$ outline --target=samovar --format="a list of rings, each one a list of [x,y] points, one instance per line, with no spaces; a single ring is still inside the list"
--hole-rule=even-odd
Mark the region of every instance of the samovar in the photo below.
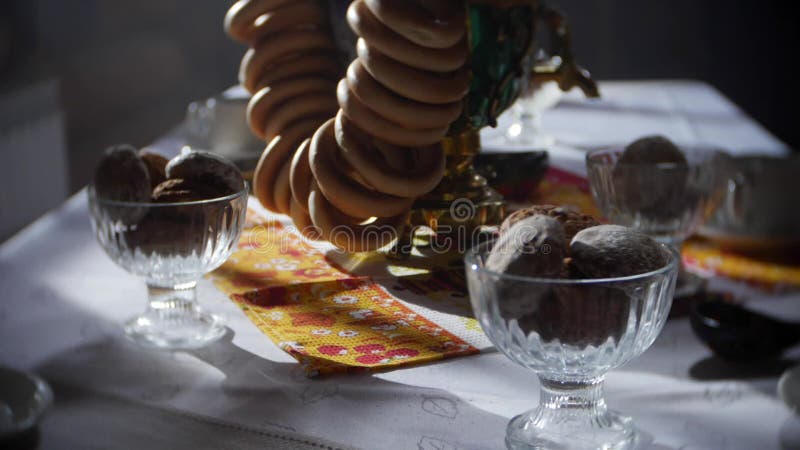
[[[473,160],[480,151],[480,129],[486,126],[496,126],[498,116],[529,88],[529,84],[555,81],[564,92],[578,86],[587,97],[599,97],[598,90],[588,71],[578,65],[573,56],[570,30],[565,18],[560,12],[537,0],[499,1],[476,1],[469,1],[468,28],[470,55],[469,62],[472,78],[465,109],[459,120],[453,123],[447,137],[440,143],[447,156],[445,176],[439,185],[431,192],[415,202],[407,226],[392,250],[392,256],[403,257],[409,254],[418,230],[432,230],[435,235],[462,246],[473,241],[474,233],[480,226],[500,224],[505,214],[505,204],[501,195],[488,185],[484,177],[474,171]],[[537,63],[533,57],[539,48],[537,36],[540,24],[544,25],[549,35],[550,48],[545,50],[549,57],[546,63]]]

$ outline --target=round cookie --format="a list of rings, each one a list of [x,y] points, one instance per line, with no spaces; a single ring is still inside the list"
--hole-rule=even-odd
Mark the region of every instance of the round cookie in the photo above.
[[[621,207],[633,214],[640,214],[648,220],[664,220],[673,218],[681,214],[683,207],[687,202],[687,195],[693,194],[688,186],[689,168],[686,158],[676,145],[662,136],[649,136],[637,140],[626,147],[613,170],[613,183]]]
[[[162,182],[153,190],[152,199],[153,203],[176,203],[198,201],[206,200],[221,197],[227,195],[224,190],[222,191],[214,185],[188,180],[177,178],[172,178]]]
[[[582,274],[589,278],[609,278],[630,276],[650,272],[664,267],[669,259],[662,246],[645,234],[634,229],[617,225],[602,225],[588,228],[577,233],[570,243],[570,254],[574,265]]]
[[[166,172],[167,178],[179,178],[198,183],[204,183],[218,186],[223,195],[228,195],[241,191],[245,186],[240,170],[230,161],[214,153],[203,151],[192,151],[173,158],[166,166]]]
[[[535,215],[518,221],[507,229],[498,239],[492,249],[486,263],[487,269],[498,273],[523,276],[546,278],[559,277],[562,271],[563,260],[567,252],[567,242],[563,227],[559,221],[545,215]]]
[[[94,176],[94,189],[98,198],[123,202],[150,202],[151,181],[148,169],[144,161],[139,157],[139,153],[134,147],[127,145],[121,145],[108,148],[96,169]]]
[[[625,164],[653,164],[668,163],[681,164],[685,165],[687,162],[684,155],[676,145],[668,139],[662,136],[655,135],[641,138],[633,142],[626,147],[618,162]]]
[[[139,156],[146,165],[150,178],[151,190],[167,179],[166,174],[166,166],[169,160],[163,156],[159,154],[147,151],[143,149],[139,151]]]
[[[579,213],[569,209],[559,206],[544,204],[546,205],[536,205],[516,211],[508,216],[503,222],[500,229],[500,233],[504,232],[510,227],[520,220],[540,214],[548,216],[557,220],[563,225],[567,241],[571,241],[575,234],[586,228],[599,225],[599,222],[591,216]]]

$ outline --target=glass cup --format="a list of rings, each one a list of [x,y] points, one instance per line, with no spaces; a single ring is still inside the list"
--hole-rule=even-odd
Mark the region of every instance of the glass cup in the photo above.
[[[669,261],[664,267],[649,273],[609,279],[548,279],[499,274],[486,268],[485,264],[494,241],[473,247],[465,256],[468,286],[473,309],[487,336],[502,353],[515,362],[536,372],[541,383],[539,404],[537,408],[513,418],[507,427],[506,446],[512,449],[618,449],[634,447],[643,441],[630,418],[609,410],[604,399],[603,382],[606,373],[636,357],[650,347],[662,329],[670,310],[680,254],[666,244],[660,244]]]
[[[557,104],[564,94],[556,81],[541,81],[531,80],[529,87],[518,99],[511,108],[512,122],[507,129],[505,135],[505,143],[513,146],[517,146],[540,150],[548,149],[556,143],[555,138],[542,129],[542,114]]]
[[[624,150],[615,148],[594,150],[586,154],[587,173],[590,183],[592,197],[604,216],[613,223],[638,229],[659,241],[680,249],[684,240],[709,218],[718,204],[724,192],[727,162],[726,154],[715,149],[695,147],[681,149],[687,163],[632,163],[619,161]],[[678,280],[677,296],[691,295],[697,291],[702,283],[701,279],[681,269]]]
[[[89,186],[88,192],[92,226],[97,240],[108,256],[126,271],[145,279],[148,288],[149,302],[145,312],[127,321],[124,328],[129,337],[142,345],[161,348],[198,348],[219,338],[226,332],[222,318],[206,312],[199,307],[196,300],[196,283],[206,273],[218,267],[230,256],[238,241],[245,219],[248,191],[246,186],[242,191],[223,197],[206,200],[175,203],[143,203],[114,201],[97,197],[93,186]]]

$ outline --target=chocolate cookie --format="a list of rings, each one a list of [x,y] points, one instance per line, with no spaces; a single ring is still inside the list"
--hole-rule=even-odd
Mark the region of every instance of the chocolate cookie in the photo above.
[[[570,247],[571,262],[579,272],[589,278],[608,278],[629,276],[653,271],[665,266],[668,261],[668,256],[660,245],[647,235],[634,229],[617,225],[601,225],[582,230],[571,240]]]
[[[631,298],[621,289],[603,286],[580,286],[563,285],[554,288],[555,294],[551,300],[543,302],[537,313],[539,332],[543,340],[559,339],[562,343],[579,347],[598,346],[610,339],[618,342],[626,330]]]
[[[128,237],[129,243],[147,255],[156,253],[164,257],[175,256],[187,257],[203,248],[202,241],[207,234],[201,228],[206,226],[207,222],[203,209],[196,206],[192,207],[178,207],[169,206],[164,208],[152,207],[147,213],[137,224],[137,228],[129,233]]]
[[[108,148],[96,168],[94,176],[94,187],[97,197],[103,199],[124,202],[149,202],[150,198],[151,181],[147,167],[140,158],[137,149],[127,145],[121,145]]]
[[[174,203],[198,201],[211,199],[227,195],[227,190],[224,190],[215,185],[177,178],[178,179],[168,179],[159,184],[153,191],[152,200],[155,203]]]
[[[628,164],[648,164],[671,163],[685,165],[687,164],[685,157],[678,147],[670,140],[662,136],[648,136],[638,139],[630,144],[626,147],[618,162]]]
[[[486,268],[495,272],[507,275],[548,278],[558,278],[562,270],[563,260],[566,255],[567,245],[563,227],[556,219],[543,215],[535,215],[518,221],[499,236],[486,261]],[[546,286],[532,286],[528,283],[512,279],[502,279],[497,281],[498,304],[501,316],[506,320],[520,319],[536,313],[541,304],[553,290]]]
[[[589,227],[599,225],[599,222],[591,216],[579,213],[560,206],[550,205],[536,205],[516,211],[507,217],[501,225],[500,232],[502,234],[517,222],[526,218],[541,214],[556,219],[563,225],[566,239],[570,241],[575,234],[581,230]]]
[[[163,156],[159,154],[143,150],[141,150],[138,155],[145,164],[149,174],[150,179],[151,189],[155,189],[158,185],[167,179],[166,174],[166,166],[169,160]]]
[[[179,155],[171,160],[166,166],[166,177],[172,179],[178,178],[198,183],[212,185],[221,190],[227,195],[241,191],[244,187],[244,181],[240,171],[233,163],[222,157],[213,153],[204,151],[193,151]]]
[[[557,220],[545,215],[535,215],[518,221],[502,233],[493,247],[485,265],[488,269],[499,273],[544,278],[558,276],[561,272],[563,260],[566,255],[567,245],[563,226]]]
[[[650,136],[636,140],[627,147],[620,157],[613,171],[613,182],[620,206],[632,214],[639,214],[646,220],[663,220],[678,217],[688,200],[686,196],[692,194],[687,185],[689,168],[686,158],[677,146],[666,138],[659,136]]]

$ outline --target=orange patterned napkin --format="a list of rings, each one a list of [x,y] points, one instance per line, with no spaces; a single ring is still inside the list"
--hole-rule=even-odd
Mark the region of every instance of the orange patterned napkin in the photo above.
[[[216,286],[231,297],[262,332],[301,363],[309,376],[341,372],[385,369],[476,353],[491,346],[475,320],[471,319],[461,271],[430,272],[409,270],[406,277],[372,277],[346,271],[326,255],[334,250],[326,244],[312,244],[295,233],[291,227],[251,203],[247,227],[243,232],[238,249],[225,264],[210,275]]]
[[[800,289],[800,266],[776,261],[733,253],[722,249],[714,243],[698,239],[686,242],[682,250],[682,254],[685,266],[694,272],[709,276],[716,275],[743,281],[772,291],[792,290]]]

